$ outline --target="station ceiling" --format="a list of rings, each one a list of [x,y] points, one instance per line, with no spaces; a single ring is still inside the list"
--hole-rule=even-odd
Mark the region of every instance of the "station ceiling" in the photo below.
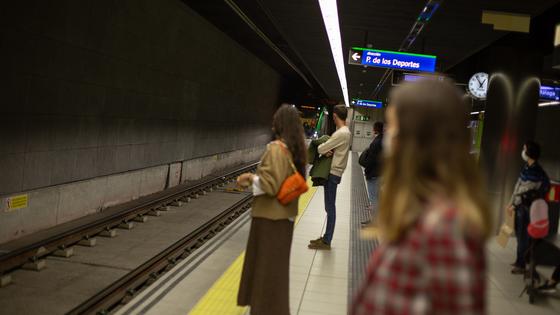
[[[342,101],[342,93],[318,1],[314,0],[227,0],[223,1],[213,0],[202,1],[183,0],[221,29],[286,76],[310,86],[315,95]],[[492,25],[481,23],[482,10],[489,10],[537,16],[560,2],[559,0],[448,0],[443,2],[408,51],[438,56],[437,64],[440,71],[445,71],[508,33],[494,30]],[[345,59],[350,47],[371,45],[375,49],[398,50],[427,1],[419,0],[338,0],[338,7],[343,50]],[[345,60],[347,82],[350,98],[370,98],[386,69],[348,65]],[[267,43],[262,34],[274,45]]]

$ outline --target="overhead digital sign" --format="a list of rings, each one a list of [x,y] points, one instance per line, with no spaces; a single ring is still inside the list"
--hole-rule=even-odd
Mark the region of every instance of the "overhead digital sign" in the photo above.
[[[437,56],[398,52],[355,47],[351,47],[349,54],[349,64],[361,65],[385,68],[404,70],[409,71],[430,72],[434,72]]]
[[[353,99],[352,102],[353,105],[358,106],[366,107],[371,108],[381,108],[383,107],[383,103],[380,101],[369,100],[359,99]]]
[[[403,81],[408,82],[413,82],[426,79],[442,81],[446,78],[442,76],[429,75],[413,74],[409,73],[405,73],[403,76]]]
[[[559,101],[560,99],[560,87],[556,87],[550,86],[541,85],[540,90],[540,99],[545,100]]]

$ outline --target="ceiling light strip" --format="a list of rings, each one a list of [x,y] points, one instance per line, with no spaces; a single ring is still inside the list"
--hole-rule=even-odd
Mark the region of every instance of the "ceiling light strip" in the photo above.
[[[553,106],[560,105],[560,101],[553,101],[551,102],[543,102],[538,104],[539,107]]]
[[[329,40],[330,46],[337,72],[346,106],[349,106],[349,101],[346,76],[344,64],[341,37],[338,14],[337,4],[337,0],[318,0],[320,7],[325,27]]]

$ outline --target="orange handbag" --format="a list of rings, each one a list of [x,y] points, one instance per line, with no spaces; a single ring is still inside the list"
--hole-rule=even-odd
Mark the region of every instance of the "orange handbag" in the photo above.
[[[279,202],[283,205],[287,205],[304,193],[308,191],[308,186],[304,178],[297,170],[290,157],[289,158],[290,164],[293,171],[293,174],[287,177],[282,184],[277,194],[277,198]],[[283,143],[279,143],[280,146],[287,155],[289,156],[288,153]]]

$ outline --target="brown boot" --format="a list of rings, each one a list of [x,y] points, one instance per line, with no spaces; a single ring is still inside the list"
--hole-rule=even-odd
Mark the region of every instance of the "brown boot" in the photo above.
[[[331,250],[331,248],[330,244],[326,244],[325,242],[321,240],[320,242],[312,243],[308,245],[309,250],[310,249],[323,250]]]
[[[321,237],[319,238],[314,240],[310,240],[310,244],[313,244],[323,242],[323,237]]]

